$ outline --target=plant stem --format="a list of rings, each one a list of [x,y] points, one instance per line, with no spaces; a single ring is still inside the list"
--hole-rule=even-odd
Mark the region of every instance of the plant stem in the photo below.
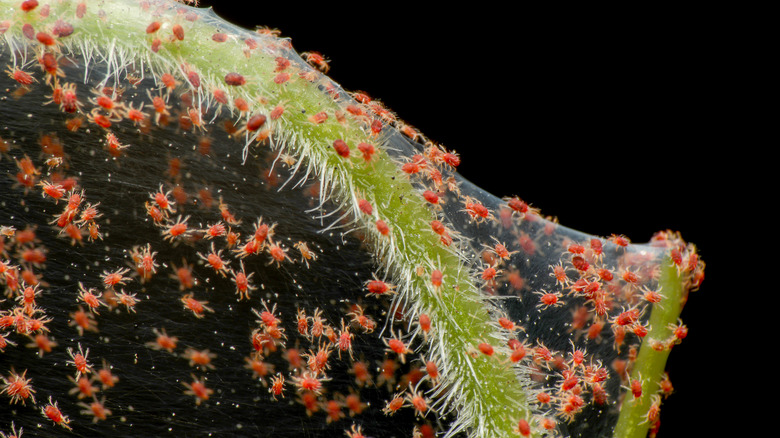
[[[665,297],[661,305],[654,305],[649,320],[649,331],[639,350],[634,366],[631,372],[631,381],[641,379],[642,385],[642,395],[638,398],[634,398],[630,391],[626,392],[618,421],[615,427],[613,437],[618,438],[642,438],[646,437],[651,426],[646,417],[652,403],[652,396],[660,391],[657,384],[662,378],[666,363],[673,344],[667,345],[667,340],[674,335],[671,326],[678,320],[687,296],[682,279],[668,255],[662,261],[659,283],[660,289]],[[666,346],[662,349],[652,348],[658,344]]]

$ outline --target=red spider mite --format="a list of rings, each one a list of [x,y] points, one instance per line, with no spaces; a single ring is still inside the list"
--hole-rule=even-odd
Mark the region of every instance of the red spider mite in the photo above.
[[[0,334],[0,352],[4,353],[6,348],[10,345],[12,346],[16,346],[16,343],[9,340],[7,338],[8,335],[4,334]],[[8,325],[9,327],[12,323],[12,318],[6,323],[0,323],[0,326]],[[27,346],[32,348],[38,346],[37,342],[34,344],[28,344]],[[42,347],[38,356],[43,356],[44,350]],[[42,335],[37,335],[40,336]]]
[[[676,343],[680,342],[688,336],[688,330],[687,326],[682,323],[682,320],[678,320],[677,324],[671,324],[667,327],[673,331],[673,335]]]
[[[352,345],[353,334],[349,332],[349,328],[345,326],[344,320],[342,318],[341,323],[341,329],[338,335],[337,345],[339,352],[339,360],[341,357],[341,352],[345,351],[349,353],[351,359],[353,358]]]
[[[590,247],[593,253],[594,257],[599,258],[602,256],[603,252],[603,244],[601,240],[597,238],[593,238],[591,239],[590,240]]]
[[[401,363],[405,363],[406,354],[413,353],[402,340],[401,342],[400,336],[393,335],[393,337],[388,339],[383,337],[383,341],[388,348],[386,350],[396,353]]]
[[[42,187],[42,196],[46,197],[47,195],[56,201],[60,199],[64,196],[66,191],[62,185],[58,184],[53,184],[47,181],[43,181],[38,184]]]
[[[369,293],[368,295],[380,296],[388,293],[392,294],[395,293],[395,286],[380,280],[374,276],[375,277],[371,280],[366,281],[365,286]]]
[[[185,309],[191,310],[195,317],[200,318],[204,318],[204,312],[209,312],[213,313],[215,311],[206,305],[209,301],[202,301],[195,299],[193,293],[183,295],[181,298],[181,302],[183,303]]]
[[[488,283],[492,284],[499,272],[499,271],[494,268],[496,267],[491,266],[487,266],[482,272],[480,276],[482,280]]]
[[[227,105],[228,103],[228,99],[226,94],[224,90],[218,88],[214,88],[212,92],[215,101],[222,105]]]
[[[224,80],[225,83],[230,86],[241,86],[245,84],[246,80],[243,75],[235,72],[232,72],[225,75]]]
[[[153,332],[156,336],[155,341],[145,344],[150,348],[157,350],[165,350],[172,353],[176,349],[178,342],[178,337],[173,336],[169,336],[164,329],[160,329],[154,328]]]
[[[494,348],[491,344],[484,342],[478,344],[478,348],[480,352],[487,356],[492,356],[494,353]]]
[[[563,302],[561,300],[561,294],[557,292],[549,292],[542,290],[533,293],[540,296],[540,303],[536,306],[545,308],[550,307],[554,307],[563,305]]]
[[[581,255],[585,253],[585,247],[582,245],[575,243],[573,243],[568,246],[567,251],[570,253],[574,254]]]
[[[234,135],[238,135],[244,132],[256,132],[266,124],[267,118],[264,114],[255,114],[248,119],[240,129],[236,130]],[[262,141],[268,136],[267,131],[260,132],[257,136],[257,141]]]
[[[216,357],[216,354],[212,353],[207,349],[203,350],[197,350],[193,348],[187,348],[182,357],[189,360],[189,365],[200,369],[204,371],[217,369],[211,362]]]
[[[86,331],[98,332],[97,323],[94,318],[93,314],[85,312],[80,305],[76,311],[69,314],[71,321],[69,322],[69,326],[75,326],[80,336]]]
[[[232,280],[236,287],[236,292],[239,296],[239,300],[245,299],[249,300],[249,296],[251,292],[258,289],[249,282],[254,274],[254,271],[248,275],[245,272],[243,261],[240,261],[241,271],[232,271],[233,276]]]
[[[76,92],[76,84],[72,83],[67,83],[62,86],[62,90],[61,101],[60,106],[63,111],[67,113],[75,113],[80,109],[82,105],[80,101],[78,100]]]
[[[651,289],[644,285],[641,290],[644,299],[650,303],[656,304],[660,302],[664,297],[664,296],[657,291]]]
[[[218,273],[224,277],[226,276],[229,270],[227,266],[231,261],[224,261],[221,254],[223,250],[215,250],[214,244],[212,241],[211,247],[211,251],[208,255],[204,255],[198,252],[198,257],[205,261]]]
[[[309,335],[309,321],[304,309],[298,307],[296,316],[297,318],[297,322],[296,324],[298,332],[303,336],[308,337]]]
[[[109,415],[112,415],[112,411],[105,407],[105,397],[99,401],[93,396],[93,402],[88,405],[85,403],[79,403],[78,405],[84,408],[80,413],[84,415],[89,415],[93,416],[92,422],[95,423],[102,420],[105,421]]]
[[[341,409],[342,407],[340,402],[336,400],[328,400],[325,404],[325,408],[327,412],[326,422],[327,424],[338,421],[345,416]]]
[[[384,125],[383,125],[382,121],[378,119],[374,119],[371,123],[370,128],[373,135],[378,135],[382,130]]]
[[[372,98],[366,93],[362,91],[358,91],[350,93],[353,98],[357,101],[362,104],[367,104],[371,102]]]
[[[220,197],[218,205],[222,219],[229,224],[234,225],[238,225],[241,221],[237,220],[233,214],[229,210],[228,205],[224,203],[221,197]]]
[[[326,111],[321,111],[308,117],[308,121],[315,124],[320,124],[325,123],[328,119],[329,117]]]
[[[376,322],[368,316],[364,314],[363,308],[359,305],[354,305],[351,312],[346,315],[352,317],[351,322],[356,324],[364,329],[366,333],[372,333],[376,326]]]
[[[303,357],[307,358],[307,365],[312,372],[316,374],[320,374],[330,368],[330,364],[328,362],[332,347],[334,343],[330,342],[325,344],[320,343],[316,353],[311,348],[308,353],[304,353]],[[326,330],[331,328],[326,326]]]
[[[97,309],[102,305],[107,305],[103,302],[99,300],[102,296],[102,293],[95,295],[93,288],[88,290],[84,288],[83,284],[79,283],[79,299],[84,302],[92,313],[99,314]]]
[[[150,47],[153,52],[156,53],[158,52],[162,43],[162,42],[159,38],[155,38],[152,42]]]
[[[301,255],[301,261],[309,268],[309,262],[312,261],[317,260],[318,256],[316,253],[310,250],[306,242],[298,241],[293,245],[295,249],[297,249]]]
[[[280,395],[284,399],[284,390],[285,378],[281,373],[277,373],[272,379],[271,384],[269,388],[269,393],[271,393],[274,400],[278,400],[275,398]]]
[[[324,378],[318,378],[317,375],[309,371],[305,371],[299,376],[293,376],[292,379],[294,384],[300,392],[307,391],[311,392],[317,395],[321,394],[323,389],[322,384],[323,380],[328,380]]]
[[[385,415],[393,415],[400,409],[405,406],[405,399],[398,394],[396,394],[386,405],[382,410]]]
[[[317,52],[312,51],[302,53],[301,55],[305,60],[324,73],[328,72],[330,67],[328,62],[322,54]]]
[[[280,56],[279,56],[275,58],[275,60],[276,66],[274,70],[276,72],[280,72],[285,70],[290,67],[291,63],[290,60],[284,57]]]
[[[290,260],[287,254],[287,250],[286,250],[279,245],[269,241],[269,244],[267,248],[268,252],[272,259],[268,264],[276,264],[277,267],[281,265],[281,263],[287,260]]]
[[[434,287],[436,289],[440,288],[442,284],[443,280],[443,272],[437,269],[435,269],[431,272],[430,279],[431,283]]]
[[[448,152],[444,153],[443,158],[444,162],[452,167],[457,167],[460,165],[461,161],[460,157],[453,151],[454,152]]]
[[[260,318],[259,322],[265,327],[273,327],[277,326],[281,323],[280,319],[276,317],[275,313],[276,309],[276,303],[269,310],[268,304],[265,300],[261,300],[264,309],[262,312],[258,312],[256,309],[252,309],[253,313]]]
[[[280,85],[285,83],[289,81],[291,76],[288,72],[280,72],[273,78],[273,82]]]
[[[9,67],[10,68],[5,69],[9,76],[23,86],[28,86],[38,81],[28,73],[22,70],[15,67],[13,69]]]
[[[311,336],[318,338],[323,335],[324,327],[324,320],[321,316],[322,312],[319,308],[315,308],[313,316],[311,318],[312,322],[311,331]]]
[[[526,437],[530,436],[531,432],[531,428],[528,422],[524,419],[520,419],[518,422],[517,430],[519,434]]]
[[[637,379],[628,378],[628,382],[629,386],[625,388],[630,390],[635,400],[642,398],[643,388],[643,384],[642,379],[640,374]]]
[[[419,326],[420,328],[426,336],[430,332],[431,328],[431,320],[430,318],[427,314],[423,313],[419,315],[418,320]]]
[[[51,30],[54,35],[60,38],[62,38],[72,35],[75,29],[72,24],[64,21],[62,19],[58,19],[54,24]]]
[[[36,34],[36,38],[38,42],[45,46],[49,47],[57,45],[58,41],[50,34],[46,32],[41,31]]]
[[[41,333],[35,335],[34,342],[25,345],[30,348],[37,348],[38,350],[39,357],[43,357],[44,354],[51,353],[54,347],[56,347],[58,344],[45,334]],[[0,352],[4,348],[1,344],[0,346]]]
[[[350,149],[348,145],[343,139],[338,139],[333,142],[333,147],[337,153],[339,155],[344,158],[349,158],[350,154]]]
[[[161,23],[157,21],[154,21],[147,26],[146,31],[147,34],[151,34],[157,32],[161,27]]]
[[[245,368],[252,370],[253,374],[253,378],[258,378],[263,385],[267,387],[267,383],[265,378],[269,373],[273,372],[274,367],[273,364],[270,364],[263,361],[263,356],[256,352],[245,358],[246,363]]]
[[[367,437],[363,434],[362,427],[363,426],[358,426],[353,424],[350,430],[345,430],[345,435],[349,438],[365,438]]]
[[[614,235],[611,235],[610,239],[613,243],[619,247],[627,247],[630,243],[630,241],[626,236],[613,234]]]
[[[607,282],[611,281],[614,277],[613,273],[608,269],[606,268],[602,268],[597,271],[597,274],[601,280]]]
[[[581,272],[585,272],[589,270],[590,266],[590,264],[581,256],[577,255],[571,258],[573,259],[571,260],[572,264],[577,270]]]
[[[645,324],[635,323],[632,327],[632,332],[637,336],[640,338],[644,338],[648,333],[648,328]]]
[[[184,392],[185,395],[190,395],[195,396],[195,401],[196,405],[200,405],[203,402],[208,400],[214,391],[206,386],[204,380],[196,378],[193,374],[192,376],[191,374],[192,382],[181,382],[187,388]]]
[[[40,3],[36,0],[26,0],[21,3],[21,9],[25,12],[29,12],[35,9],[39,4]]]
[[[189,229],[188,231],[187,221],[190,216],[185,217],[183,221],[180,215],[175,223],[169,224],[165,226],[165,230],[163,232],[164,239],[172,242],[176,239],[182,237],[187,237]]]
[[[70,421],[68,417],[63,415],[56,402],[53,401],[51,396],[49,396],[49,400],[47,405],[45,407],[41,407],[41,413],[52,421],[57,425],[61,426],[69,430],[72,430],[69,424]]]
[[[371,144],[363,142],[360,142],[357,147],[359,151],[360,151],[365,162],[370,162],[376,152],[376,148]]]
[[[117,284],[121,285],[125,285],[130,278],[123,275],[130,271],[128,268],[121,268],[111,272],[107,271],[103,271],[102,277],[104,285],[108,288],[114,288]]]
[[[233,250],[237,257],[244,258],[250,255],[254,255],[259,253],[262,249],[264,245],[260,243],[255,239],[251,238],[243,245],[239,248]]]
[[[114,118],[99,113],[99,108],[94,108],[87,116],[87,120],[88,120],[103,128],[108,129],[113,125],[113,122],[119,121],[118,116]]]
[[[30,383],[32,379],[25,378],[27,370],[18,375],[12,368],[8,376],[0,376],[0,380],[3,382],[2,390],[0,390],[0,394],[6,393],[11,399],[10,403],[14,404],[20,402],[25,406],[28,399],[35,403],[34,393],[36,392],[32,387]]]
[[[434,205],[439,205],[440,203],[440,199],[438,195],[434,192],[430,190],[425,190],[422,195],[425,200]]]
[[[421,167],[419,163],[415,162],[407,162],[402,165],[401,169],[406,173],[410,175],[416,174],[417,173],[421,171]]]
[[[283,114],[285,110],[285,106],[280,104],[275,107],[274,108],[269,115],[270,119],[272,120],[276,120],[280,118]]]
[[[521,361],[525,357],[527,353],[527,349],[525,344],[516,339],[512,339],[507,343],[511,350],[510,356],[510,360],[514,363]]]
[[[124,305],[129,312],[136,313],[134,308],[138,301],[135,293],[131,294],[126,293],[122,291],[116,293],[116,296],[120,304]]]
[[[184,28],[179,24],[175,24],[172,28],[172,33],[174,38],[180,41],[184,39],[185,35]]]
[[[570,281],[564,267],[560,261],[558,264],[551,266],[553,272],[549,274],[554,277],[556,281],[556,284],[564,286],[569,285]]]
[[[446,232],[446,228],[442,222],[437,220],[435,220],[431,222],[431,227],[433,231],[437,234],[442,235]]]
[[[522,328],[513,321],[510,319],[504,316],[498,318],[498,322],[500,326],[506,330],[513,331],[518,330],[522,330]]]
[[[52,53],[48,52],[44,52],[38,59],[42,69],[48,74],[53,77],[64,76],[64,72],[59,67],[59,62],[56,56]],[[55,84],[53,87],[53,95],[52,99],[57,105],[61,100],[61,95],[62,89]],[[57,100],[54,101],[56,93]]]
[[[662,394],[664,397],[668,397],[675,390],[670,379],[668,372],[664,372],[660,382],[658,383]]]
[[[238,97],[234,99],[234,104],[237,109],[241,112],[248,112],[249,110],[249,106],[245,99],[241,98],[242,97]]]
[[[365,214],[370,215],[372,215],[373,211],[373,208],[370,202],[364,199],[359,199],[358,202],[358,206],[360,210],[361,211]]]
[[[203,230],[205,239],[209,239],[218,237],[225,236],[227,232],[225,225],[220,222],[207,226],[206,230]]]
[[[166,220],[166,216],[157,206],[153,205],[146,201],[145,206],[147,213],[152,219],[155,224],[158,224]]]
[[[428,376],[434,383],[438,382],[440,376],[438,367],[436,363],[431,360],[427,360],[425,366],[426,372]]]
[[[34,40],[35,38],[35,30],[31,23],[26,23],[22,25],[22,32],[24,36],[30,40]]]
[[[410,387],[408,395],[407,393],[405,399],[410,402],[415,411],[417,415],[425,416],[426,412],[431,408],[428,405],[428,400],[421,395],[417,390],[412,390]]]
[[[146,105],[154,110],[154,115],[155,123],[158,124],[163,116],[170,116],[169,107],[162,96],[152,96],[151,91],[147,89],[147,94],[152,103]]]
[[[86,352],[83,351],[80,342],[78,345],[79,349],[78,353],[74,353],[73,349],[69,347],[67,350],[68,353],[71,358],[67,363],[75,365],[76,371],[76,379],[80,378],[82,374],[92,373],[92,368],[87,361],[87,357],[89,353],[89,349],[87,347]]]
[[[383,235],[383,236],[387,236],[390,232],[389,226],[388,226],[386,222],[380,219],[376,221],[376,227],[379,233]]]
[[[478,221],[489,218],[491,216],[489,210],[483,205],[479,202],[467,196],[464,202],[465,207],[464,211],[466,211],[472,219],[474,219]]]
[[[630,268],[626,268],[626,270],[622,273],[621,278],[622,276],[623,280],[630,284],[635,285],[640,281],[639,277],[636,273],[631,271]]]

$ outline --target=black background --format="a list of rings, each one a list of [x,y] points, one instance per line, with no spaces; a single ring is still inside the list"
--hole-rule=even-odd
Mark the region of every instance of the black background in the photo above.
[[[718,418],[727,418],[725,397],[732,397],[731,384],[718,383],[724,366],[738,359],[722,312],[726,288],[723,258],[724,228],[734,212],[727,187],[734,183],[732,129],[724,116],[730,96],[724,72],[727,62],[720,54],[730,51],[726,29],[710,19],[709,12],[653,9],[596,10],[473,8],[422,10],[389,2],[352,9],[340,4],[261,4],[215,1],[214,10],[229,21],[250,28],[261,25],[279,29],[284,37],[290,37],[296,51],[319,51],[331,60],[329,76],[348,91],[361,90],[380,100],[433,141],[461,154],[461,175],[498,196],[517,195],[569,227],[597,235],[624,234],[636,242],[648,241],[656,230],[679,230],[685,240],[696,244],[708,268],[702,290],[693,293],[682,316],[691,333],[684,343],[674,349],[667,366],[677,392],[663,404],[661,437],[692,436],[722,436]]]

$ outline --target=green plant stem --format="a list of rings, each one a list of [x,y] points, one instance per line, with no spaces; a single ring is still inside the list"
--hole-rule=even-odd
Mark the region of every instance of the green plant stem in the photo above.
[[[661,264],[661,270],[659,282],[660,289],[665,298],[660,305],[653,306],[649,320],[649,331],[640,348],[630,376],[632,381],[641,379],[642,385],[642,395],[638,398],[634,398],[630,391],[627,391],[620,411],[620,415],[613,434],[614,438],[645,438],[652,425],[647,420],[647,413],[651,406],[653,395],[659,392],[658,382],[662,379],[667,360],[672,348],[668,346],[659,351],[652,347],[659,342],[665,344],[673,335],[672,325],[678,320],[686,298],[682,279],[670,258],[666,255]]]

